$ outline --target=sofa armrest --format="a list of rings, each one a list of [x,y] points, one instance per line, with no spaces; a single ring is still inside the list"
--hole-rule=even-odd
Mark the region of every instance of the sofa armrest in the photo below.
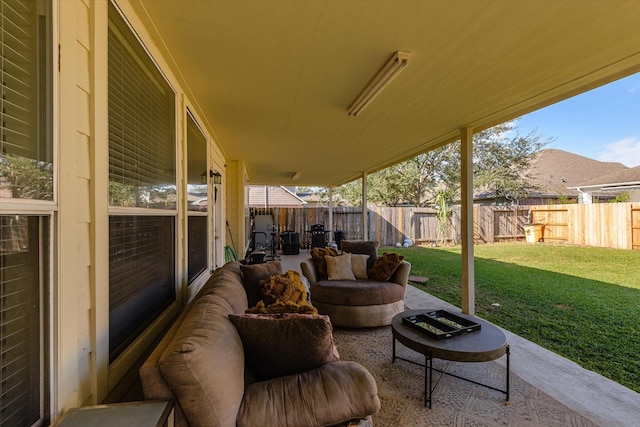
[[[380,408],[380,401],[377,394],[377,385],[371,374],[361,365],[355,362],[346,361],[329,363],[315,369],[298,374],[276,378],[266,381],[254,383],[246,387],[244,396],[237,420],[237,427],[261,425],[291,427],[300,427],[338,424],[352,419],[365,418],[376,413]]]
[[[393,282],[405,287],[407,286],[410,273],[411,269],[411,265],[408,261],[403,261],[401,265],[398,267],[389,280],[391,282]]]
[[[314,262],[313,262],[312,258],[308,258],[301,261],[300,266],[302,274],[309,280],[310,284],[315,284],[319,279],[315,266]]]

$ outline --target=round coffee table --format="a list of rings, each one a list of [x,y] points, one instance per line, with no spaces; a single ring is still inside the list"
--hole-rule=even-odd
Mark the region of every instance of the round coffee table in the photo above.
[[[465,315],[460,313],[452,313],[481,325],[479,330],[439,340],[403,322],[403,317],[413,316],[437,310],[421,309],[402,312],[393,317],[391,325],[393,337],[392,353],[392,362],[399,359],[412,363],[416,362],[396,356],[396,340],[411,349],[425,356],[425,364],[418,364],[425,367],[425,390],[424,405],[431,408],[432,394],[438,384],[433,384],[433,370],[451,376],[504,393],[508,403],[509,399],[509,362],[510,352],[506,337],[500,329],[488,322],[474,316]],[[483,362],[497,359],[506,355],[506,386],[504,390],[500,389],[449,373],[444,370],[433,368],[433,358],[461,362]]]

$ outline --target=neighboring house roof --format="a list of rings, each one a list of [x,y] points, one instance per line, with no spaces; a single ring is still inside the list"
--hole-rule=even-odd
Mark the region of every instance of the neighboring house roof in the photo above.
[[[574,187],[571,188],[592,191],[622,191],[640,188],[640,166],[619,171],[603,176],[582,182]]]
[[[327,204],[323,197],[319,194],[313,193],[298,193],[297,196],[308,203],[316,204],[321,203]]]
[[[292,207],[305,205],[307,202],[301,199],[288,189],[282,186],[249,186],[249,207]]]
[[[629,169],[621,163],[603,162],[557,149],[545,149],[531,162],[531,167],[527,172],[531,183],[539,189],[533,193],[541,193],[545,195],[569,195],[578,196],[578,191],[574,188],[580,183],[600,178],[606,175],[623,171]]]
[[[572,153],[557,149],[544,149],[532,161],[529,169],[523,172],[528,179],[532,186],[531,197],[556,198],[560,196],[572,196],[577,197],[579,193],[576,188],[577,185],[586,181],[595,180],[612,173],[618,173],[629,169],[621,163],[603,162]],[[490,199],[495,197],[494,193],[485,191],[474,195],[477,200]]]

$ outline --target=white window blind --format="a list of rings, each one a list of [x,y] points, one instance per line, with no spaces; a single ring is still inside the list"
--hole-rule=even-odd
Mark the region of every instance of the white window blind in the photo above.
[[[207,183],[210,179],[207,163],[206,137],[190,114],[187,114],[187,182],[188,204],[188,210],[206,212],[208,203],[207,197],[208,187]]]
[[[0,55],[1,84],[0,111],[0,198],[17,198],[51,200],[53,196],[53,183],[51,146],[48,130],[48,87],[47,70],[48,57],[46,25],[46,15],[38,10],[38,3],[34,0],[0,0],[0,34],[1,42]]]
[[[31,426],[40,420],[40,402],[41,356],[40,339],[42,335],[40,328],[41,305],[40,300],[40,230],[38,217],[14,216],[0,216],[0,426]]]
[[[109,156],[110,206],[144,207],[176,209],[176,176],[174,134],[174,93],[148,56],[121,21],[114,18],[109,23],[108,81],[109,101],[108,105],[109,123]]]
[[[175,300],[175,263],[174,216],[110,216],[109,223],[109,323],[110,362],[114,361],[139,335],[147,327]]]
[[[36,29],[37,16],[33,10],[35,6],[34,2],[21,0],[2,0],[2,24],[1,28],[2,46],[2,112],[2,153],[34,158],[37,138],[34,133],[37,128],[36,121],[37,48]]]

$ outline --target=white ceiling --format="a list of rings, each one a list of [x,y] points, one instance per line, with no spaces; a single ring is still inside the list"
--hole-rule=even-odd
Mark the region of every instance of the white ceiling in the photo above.
[[[245,161],[252,184],[337,186],[458,138],[460,127],[472,127],[477,131],[620,78],[640,71],[640,0],[475,1],[257,0],[253,1],[193,0],[130,0],[134,8],[190,93],[227,159]],[[410,64],[359,117],[349,117],[346,110],[389,58],[397,50],[413,52]],[[298,171],[299,179],[293,183],[291,177]]]

